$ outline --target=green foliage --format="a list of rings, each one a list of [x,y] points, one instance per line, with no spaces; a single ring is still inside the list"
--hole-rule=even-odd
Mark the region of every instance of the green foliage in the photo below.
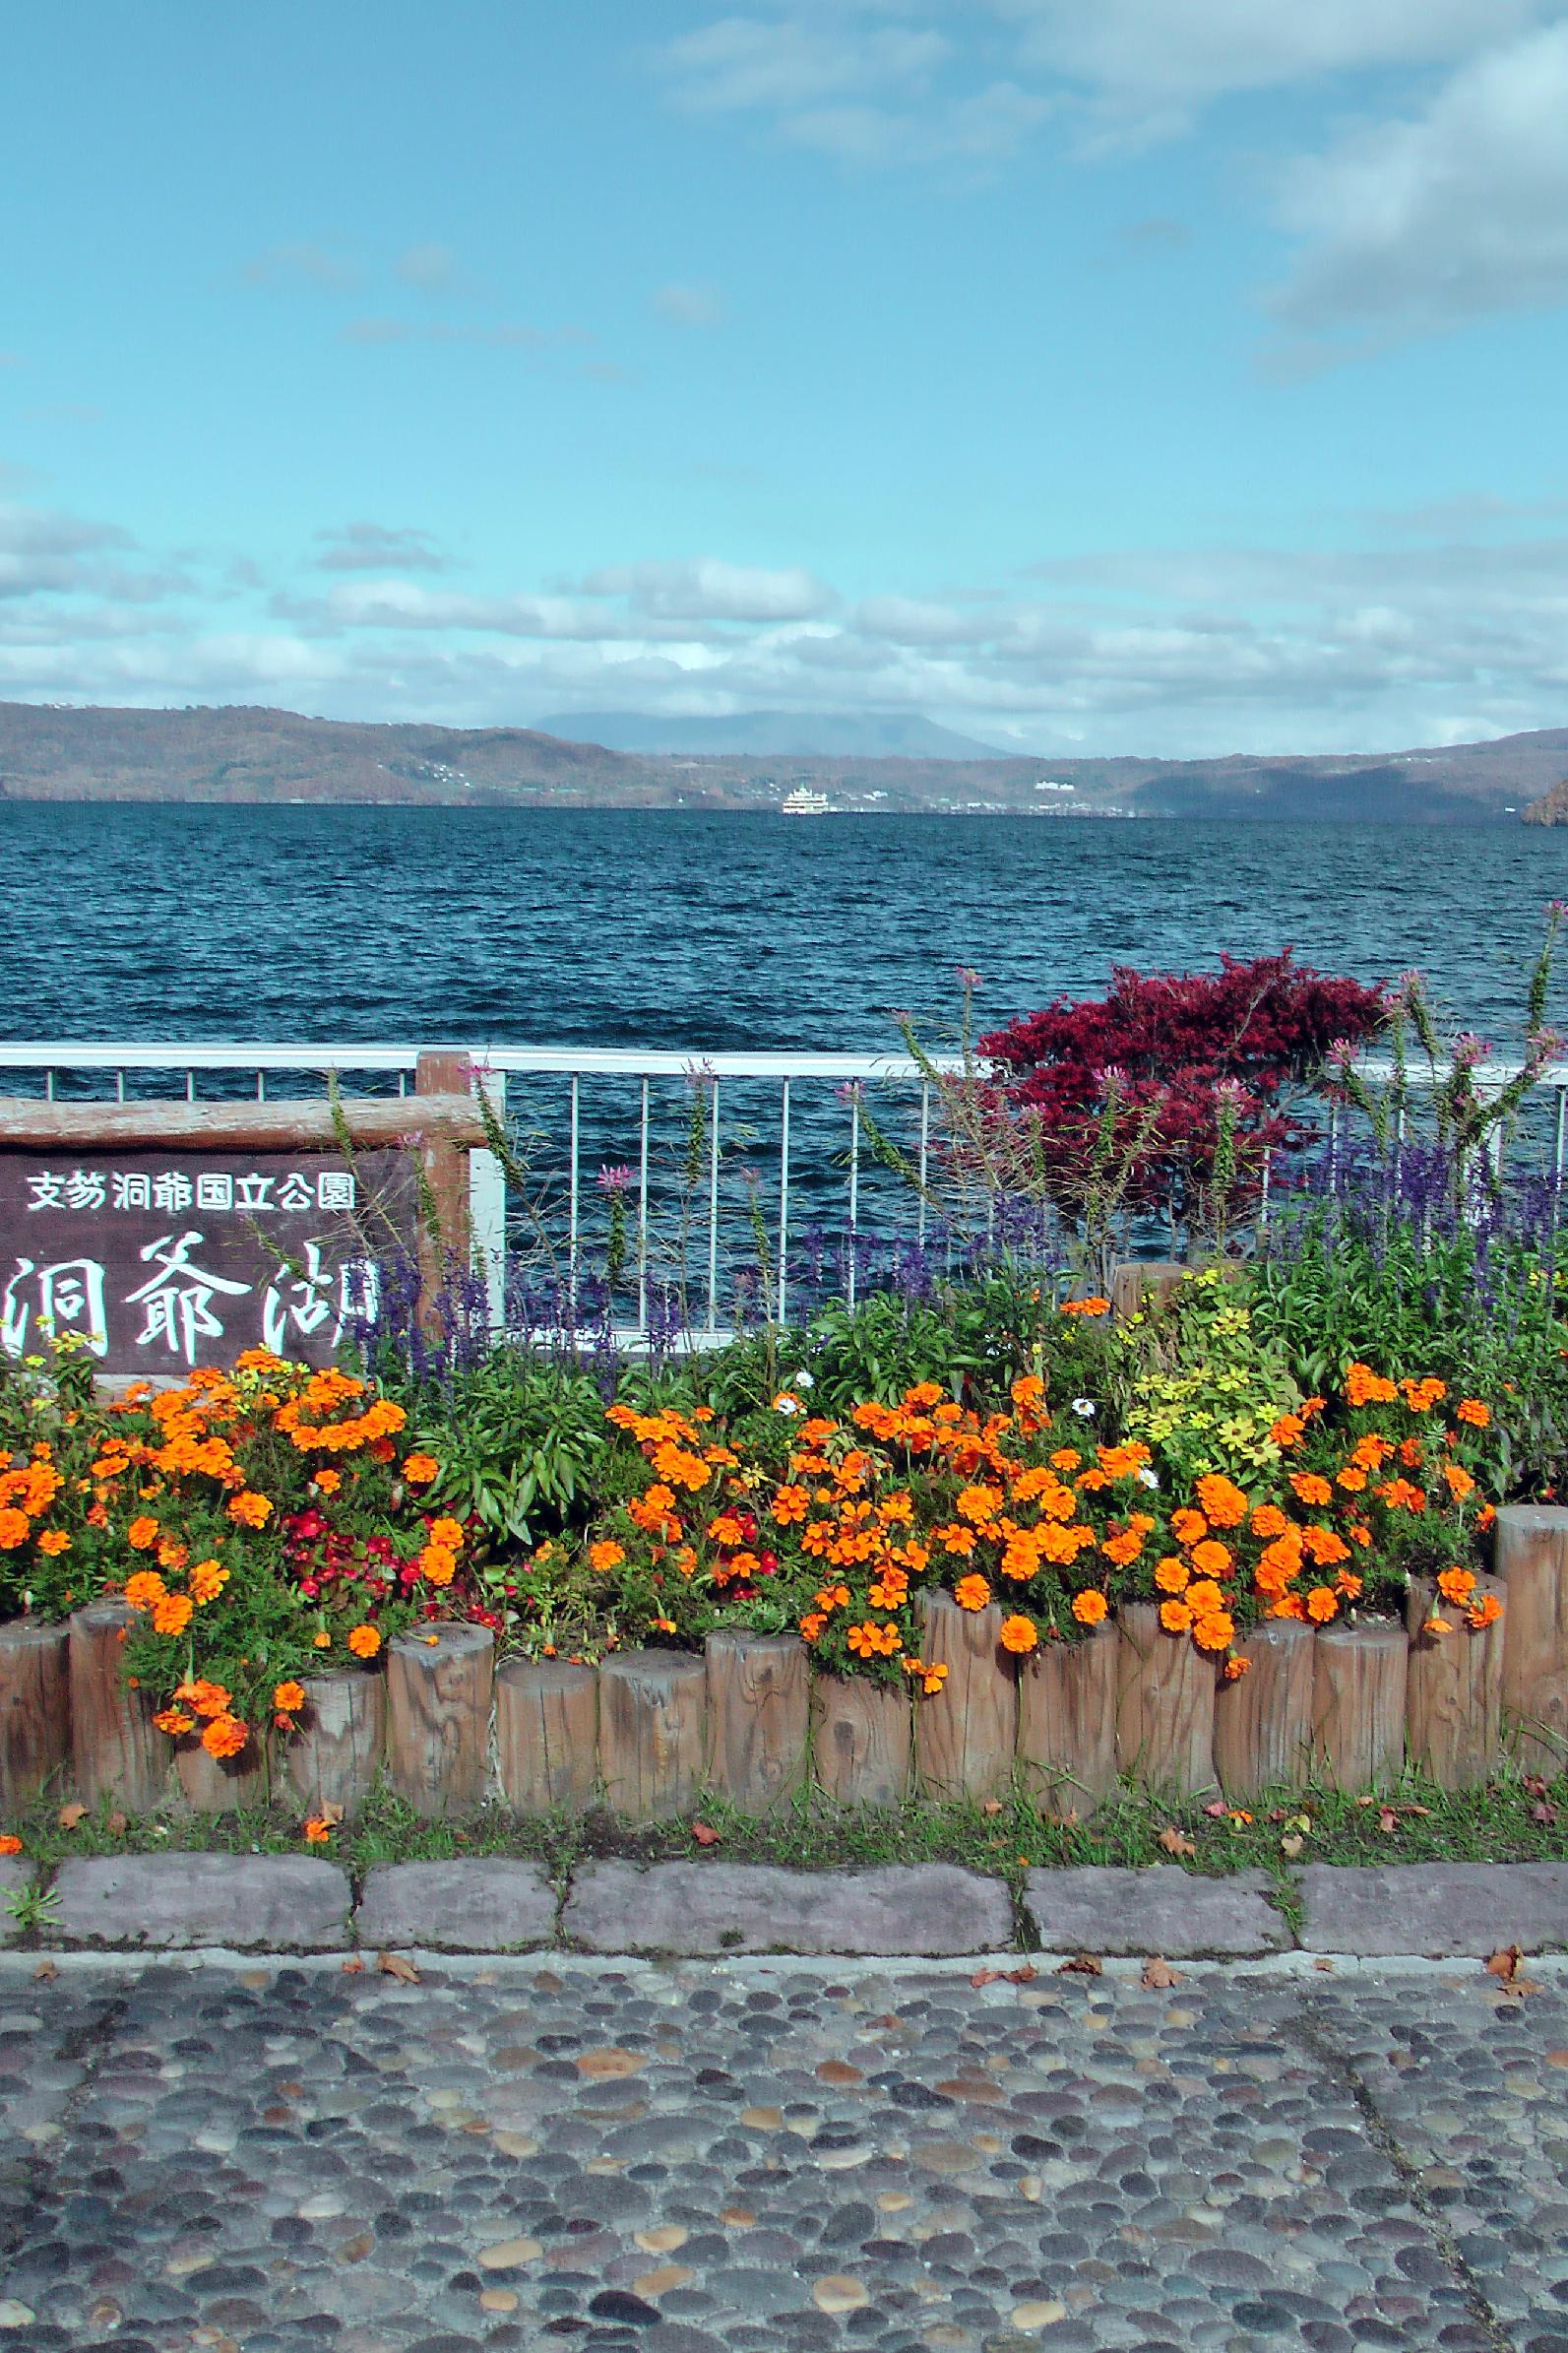
[[[1165,1306],[1146,1309],[1115,1328],[1111,1342],[1127,1369],[1126,1433],[1149,1444],[1166,1475],[1179,1484],[1220,1471],[1247,1487],[1280,1464],[1280,1450],[1269,1435],[1272,1426],[1299,1400],[1286,1348],[1254,1317],[1245,1279],[1238,1269],[1213,1267],[1185,1274]]]
[[[431,1504],[464,1520],[472,1514],[493,1545],[526,1547],[587,1521],[606,1446],[602,1392],[593,1374],[512,1345],[498,1346],[475,1370],[459,1374],[448,1388],[417,1393],[408,1403],[416,1438],[441,1464],[440,1476],[428,1494]]]

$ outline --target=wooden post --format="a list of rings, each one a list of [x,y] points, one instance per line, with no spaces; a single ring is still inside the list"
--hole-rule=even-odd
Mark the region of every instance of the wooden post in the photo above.
[[[308,1812],[319,1813],[323,1806],[337,1806],[350,1819],[360,1811],[370,1791],[383,1754],[387,1711],[385,1676],[377,1669],[357,1668],[309,1677],[304,1682],[307,1702],[296,1718],[297,1730],[280,1740],[287,1781]]]
[[[452,1267],[467,1271],[472,1254],[468,1154],[438,1131],[423,1135],[418,1146],[425,1199],[434,1222],[433,1232],[421,1219],[419,1247],[421,1279],[421,1316],[429,1313]],[[470,1094],[473,1082],[469,1057],[461,1051],[443,1049],[420,1052],[416,1059],[415,1094],[447,1097]]]
[[[820,1674],[812,1678],[811,1708],[815,1777],[825,1796],[844,1807],[880,1809],[901,1806],[909,1791],[912,1738],[910,1703],[908,1691],[866,1677]]]
[[[1116,1786],[1116,1705],[1118,1641],[1115,1623],[1107,1620],[1082,1639],[1044,1642],[1024,1660],[1020,1670],[1018,1754],[1026,1788],[1047,1812],[1061,1818],[1071,1813],[1085,1819]]]
[[[1409,1644],[1406,1732],[1409,1759],[1444,1788],[1466,1788],[1489,1780],[1500,1759],[1504,1626],[1501,1619],[1478,1630],[1468,1625],[1464,1609],[1441,1600],[1434,1580],[1415,1580],[1409,1589],[1406,1608]],[[1502,1587],[1491,1579],[1479,1579],[1474,1598],[1504,1598]],[[1427,1634],[1422,1627],[1434,1612],[1450,1624],[1447,1634]]]
[[[1183,1262],[1171,1260],[1122,1261],[1112,1268],[1110,1298],[1112,1314],[1117,1321],[1125,1321],[1139,1311],[1158,1310],[1168,1303],[1184,1276],[1193,1270]]]
[[[152,1723],[156,1705],[148,1691],[129,1687],[123,1670],[124,1642],[137,1615],[122,1602],[103,1601],[79,1610],[70,1621],[68,1644],[73,1783],[78,1797],[92,1807],[105,1800],[128,1813],[144,1813],[156,1808],[166,1794],[170,1765],[169,1744]]]
[[[915,1751],[919,1784],[926,1794],[945,1799],[1002,1796],[1010,1787],[1017,1734],[1018,1697],[1013,1659],[998,1641],[1005,1612],[995,1603],[978,1612],[965,1611],[948,1593],[930,1592],[921,1597],[924,1622],[923,1658],[930,1664],[945,1663],[950,1671],[940,1692],[915,1701]]]
[[[387,1750],[392,1786],[424,1817],[474,1812],[483,1801],[487,1772],[494,1642],[488,1627],[450,1622],[432,1622],[399,1636],[389,1645],[387,1679]]]
[[[1357,1795],[1395,1781],[1403,1768],[1409,1644],[1403,1623],[1366,1620],[1355,1624],[1334,1623],[1321,1630],[1316,1638],[1314,1687],[1314,1763],[1319,1778],[1341,1791]]]
[[[647,1651],[606,1658],[599,1670],[599,1753],[605,1801],[611,1811],[634,1819],[667,1818],[689,1812],[698,1797],[704,1763],[706,1668],[703,1658],[687,1653]]]
[[[1116,1749],[1119,1772],[1153,1791],[1185,1798],[1215,1787],[1213,1749],[1216,1666],[1185,1634],[1170,1634],[1160,1626],[1158,1604],[1129,1602],[1119,1608]]]
[[[1497,1512],[1495,1567],[1502,1584],[1504,1605],[1501,1705],[1505,1736],[1522,1771],[1554,1777],[1568,1761],[1568,1508],[1510,1504]]]
[[[503,1663],[496,1675],[497,1741],[501,1780],[508,1804],[520,1814],[542,1815],[558,1811],[586,1812],[593,1802],[596,1780],[597,1679],[592,1667],[560,1660],[515,1658]]]
[[[1234,1805],[1246,1806],[1269,1788],[1300,1786],[1309,1776],[1312,1762],[1315,1628],[1303,1621],[1268,1618],[1259,1622],[1235,1645],[1237,1655],[1249,1661],[1248,1671],[1236,1680],[1218,1684],[1215,1704],[1215,1763],[1224,1796]]]
[[[66,1627],[25,1618],[0,1625],[0,1811],[7,1816],[39,1793],[63,1769],[70,1751],[69,1683]]]
[[[175,1751],[175,1772],[179,1796],[187,1809],[202,1815],[223,1813],[261,1806],[267,1802],[268,1784],[264,1749],[254,1736],[234,1758],[219,1759],[209,1755],[197,1736],[178,1741]]]
[[[711,1634],[706,1645],[706,1699],[708,1718],[708,1780],[716,1792],[746,1812],[764,1813],[795,1794],[805,1779],[809,1747],[809,1667],[804,1643],[795,1635],[766,1637],[737,1632]]]

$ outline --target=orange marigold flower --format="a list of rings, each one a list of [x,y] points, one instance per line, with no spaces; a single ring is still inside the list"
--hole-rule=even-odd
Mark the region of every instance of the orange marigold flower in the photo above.
[[[1337,1475],[1335,1484],[1346,1493],[1358,1493],[1364,1491],[1367,1485],[1367,1474],[1364,1468],[1352,1463],[1343,1468]]]
[[[152,1617],[154,1630],[161,1636],[177,1636],[184,1632],[194,1613],[194,1604],[187,1595],[166,1595],[154,1606]]]
[[[932,1408],[942,1401],[943,1391],[936,1382],[926,1381],[914,1385],[905,1392],[903,1403],[920,1409]]]
[[[1470,1472],[1462,1465],[1451,1462],[1443,1465],[1443,1477],[1455,1500],[1463,1500],[1473,1493],[1475,1487],[1475,1481]]]
[[[1193,1612],[1184,1600],[1170,1599],[1160,1605],[1160,1623],[1165,1630],[1174,1634],[1189,1631],[1193,1623]]]
[[[1227,1547],[1213,1538],[1197,1544],[1192,1553],[1192,1563],[1205,1577],[1220,1578],[1227,1574],[1232,1565],[1232,1555]]]
[[[158,1540],[159,1530],[157,1521],[149,1515],[143,1514],[132,1520],[127,1530],[127,1541],[131,1548],[141,1551],[151,1550]]]
[[[1082,1456],[1079,1450],[1071,1447],[1064,1447],[1053,1452],[1049,1459],[1051,1464],[1058,1472],[1063,1473],[1076,1469],[1082,1461]]]
[[[1072,1612],[1075,1619],[1087,1625],[1094,1626],[1104,1621],[1109,1611],[1105,1596],[1097,1589],[1089,1588],[1077,1594],[1072,1604]]]
[[[285,1680],[276,1685],[273,1695],[273,1705],[275,1710],[285,1713],[294,1713],[304,1706],[306,1696],[303,1685],[294,1680]]]
[[[1233,1620],[1227,1612],[1221,1609],[1197,1618],[1192,1629],[1194,1642],[1204,1651],[1217,1652],[1226,1649],[1233,1638],[1235,1629]]]
[[[1241,1490],[1224,1475],[1216,1473],[1200,1477],[1196,1484],[1198,1499],[1213,1528],[1229,1528],[1239,1525],[1247,1509],[1247,1498]]]
[[[1494,1594],[1486,1594],[1468,1611],[1468,1622],[1474,1630],[1481,1630],[1499,1620],[1503,1613],[1502,1601]]]
[[[1200,1579],[1189,1585],[1183,1597],[1186,1604],[1197,1616],[1207,1615],[1223,1608],[1225,1599],[1219,1585],[1211,1579]]]
[[[1174,1556],[1169,1556],[1157,1562],[1154,1573],[1156,1585],[1162,1592],[1173,1595],[1182,1593],[1190,1581],[1190,1571],[1186,1563]]]
[[[597,1573],[604,1573],[622,1564],[627,1558],[624,1547],[614,1539],[604,1539],[592,1544],[589,1553],[590,1565]]]
[[[973,1553],[976,1541],[975,1531],[970,1526],[957,1522],[933,1528],[933,1541],[942,1545],[949,1552],[965,1558]]]
[[[1310,1505],[1323,1506],[1332,1500],[1332,1491],[1327,1480],[1313,1472],[1296,1472],[1289,1475],[1289,1484],[1299,1499]]]
[[[1423,1622],[1422,1631],[1435,1637],[1445,1635],[1452,1630],[1452,1622],[1433,1611]]]
[[[460,1551],[465,1541],[465,1532],[462,1524],[450,1516],[443,1515],[433,1520],[429,1528],[429,1540],[454,1551]]]
[[[1021,1614],[1007,1617],[1003,1622],[999,1636],[1002,1647],[1012,1653],[1024,1655],[1037,1646],[1038,1636],[1035,1621]]]
[[[166,1590],[162,1577],[155,1570],[136,1571],[127,1579],[124,1591],[124,1597],[129,1606],[140,1612],[151,1611],[165,1598]]]
[[[815,1596],[815,1607],[820,1611],[831,1614],[834,1610],[848,1608],[851,1597],[847,1586],[840,1584],[819,1589]]]
[[[226,1687],[206,1679],[197,1679],[177,1685],[173,1694],[175,1700],[184,1702],[203,1718],[217,1718],[226,1714],[230,1706],[230,1694]]]
[[[303,1826],[303,1835],[308,1843],[318,1845],[327,1843],[331,1839],[333,1825],[326,1816],[314,1816],[306,1819]]]
[[[362,1623],[350,1629],[346,1639],[349,1652],[356,1657],[366,1660],[377,1656],[382,1644],[382,1638],[377,1628],[367,1623]]]
[[[1142,1549],[1143,1539],[1137,1531],[1129,1528],[1105,1540],[1100,1548],[1107,1558],[1117,1565],[1127,1565],[1137,1558]]]
[[[1348,1547],[1333,1529],[1312,1523],[1303,1532],[1304,1545],[1315,1563],[1321,1566],[1334,1566],[1349,1558]]]
[[[1289,1524],[1285,1513],[1276,1504],[1265,1504],[1257,1507],[1252,1513],[1249,1525],[1254,1536],[1265,1540],[1277,1538],[1283,1535]]]
[[[0,1855],[9,1856],[20,1854],[23,1850],[23,1840],[14,1833],[0,1834]]]
[[[248,1728],[245,1723],[229,1714],[220,1714],[209,1722],[202,1736],[202,1745],[209,1754],[220,1760],[235,1756],[244,1749],[249,1738]]]
[[[72,1549],[72,1539],[65,1530],[55,1529],[43,1532],[37,1539],[38,1550],[47,1558],[57,1558]]]
[[[1488,1408],[1482,1401],[1471,1398],[1461,1400],[1456,1410],[1457,1421],[1477,1429],[1483,1429],[1489,1426],[1492,1417]]]
[[[798,1629],[803,1639],[808,1643],[817,1641],[829,1621],[822,1612],[812,1612],[803,1617],[799,1622]]]
[[[313,1478],[313,1483],[320,1492],[330,1494],[340,1491],[342,1484],[342,1474],[337,1470],[329,1466],[316,1471]]]
[[[955,1597],[961,1607],[968,1611],[976,1612],[985,1608],[991,1599],[991,1588],[986,1579],[977,1573],[972,1573],[960,1579],[955,1587]]]
[[[1351,1406],[1391,1403],[1397,1401],[1398,1391],[1393,1381],[1372,1371],[1370,1367],[1361,1363],[1351,1363],[1346,1375],[1345,1393]]]
[[[1338,1614],[1339,1598],[1332,1588],[1320,1584],[1310,1588],[1305,1597],[1306,1614],[1314,1623],[1326,1623]]]
[[[456,1572],[456,1557],[449,1548],[431,1544],[423,1548],[418,1558],[418,1566],[428,1582],[441,1589],[451,1585]]]
[[[1403,1478],[1396,1478],[1386,1482],[1376,1491],[1379,1496],[1390,1509],[1403,1508],[1414,1514],[1425,1512],[1426,1497],[1423,1492]]]
[[[424,1452],[413,1452],[407,1457],[403,1466],[403,1477],[411,1485],[429,1485],[439,1476],[440,1464],[434,1457]],[[610,1418],[614,1418],[615,1409],[611,1409]]]
[[[1283,1449],[1289,1449],[1299,1442],[1304,1431],[1304,1422],[1299,1416],[1287,1414],[1278,1418],[1271,1428],[1269,1435],[1272,1442]]]
[[[259,1530],[273,1513],[273,1505],[269,1498],[255,1491],[245,1490],[230,1498],[227,1508],[228,1515],[239,1524]]]
[[[1200,1542],[1208,1533],[1208,1522],[1202,1513],[1190,1507],[1180,1507],[1171,1516],[1171,1530],[1180,1544],[1190,1545]]]
[[[771,1507],[774,1519],[782,1526],[801,1521],[806,1517],[809,1501],[807,1491],[797,1486],[787,1485],[780,1488],[775,1494]]]
[[[1456,1605],[1463,1606],[1469,1602],[1475,1589],[1477,1580],[1474,1572],[1460,1565],[1455,1565],[1441,1571],[1436,1579],[1438,1588],[1444,1599]]]
[[[1235,1656],[1226,1661],[1223,1671],[1223,1680],[1227,1682],[1236,1682],[1250,1670],[1251,1660],[1242,1656]]]
[[[940,1693],[950,1672],[949,1666],[945,1663],[935,1663],[927,1664],[922,1662],[917,1667],[923,1695],[929,1697]]]
[[[1363,1591],[1363,1580],[1358,1574],[1347,1569],[1342,1569],[1336,1577],[1335,1588],[1342,1598],[1348,1601],[1353,1601],[1359,1598]]]
[[[189,1573],[189,1591],[197,1604],[207,1604],[217,1599],[229,1579],[230,1572],[215,1558],[206,1558],[196,1563]]]
[[[195,1718],[182,1708],[171,1706],[156,1712],[153,1718],[155,1727],[170,1737],[182,1737],[195,1729]]]

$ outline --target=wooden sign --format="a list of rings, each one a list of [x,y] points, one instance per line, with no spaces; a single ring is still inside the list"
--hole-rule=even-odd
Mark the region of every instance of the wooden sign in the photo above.
[[[0,1346],[15,1359],[39,1351],[51,1336],[79,1335],[104,1373],[180,1374],[200,1364],[230,1364],[246,1348],[263,1346],[280,1355],[326,1366],[378,1304],[379,1262],[417,1255],[417,1177],[407,1152],[236,1151],[113,1147],[79,1156],[0,1148]]]

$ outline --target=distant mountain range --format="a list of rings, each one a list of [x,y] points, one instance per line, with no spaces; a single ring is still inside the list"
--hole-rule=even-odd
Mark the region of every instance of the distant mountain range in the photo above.
[[[993,760],[999,756],[999,746],[949,731],[922,717],[763,711],[721,717],[666,718],[653,713],[585,712],[548,715],[537,721],[541,731],[562,738],[639,753],[713,755],[954,758]]]
[[[773,810],[795,786],[812,786],[842,814],[1024,814],[1045,817],[1477,823],[1517,822],[1528,803],[1549,795],[1568,770],[1568,729],[1540,731],[1467,745],[1329,757],[1238,755],[1204,760],[1018,758],[979,747],[955,753],[864,751],[627,750],[520,728],[458,729],[320,720],[265,708],[106,709],[0,702],[0,797],[20,800],[421,804],[443,806]],[[844,722],[878,733],[884,727],[964,746],[965,739],[917,720]],[[760,713],[724,727],[816,731],[819,723]],[[690,745],[690,722],[674,730]]]

